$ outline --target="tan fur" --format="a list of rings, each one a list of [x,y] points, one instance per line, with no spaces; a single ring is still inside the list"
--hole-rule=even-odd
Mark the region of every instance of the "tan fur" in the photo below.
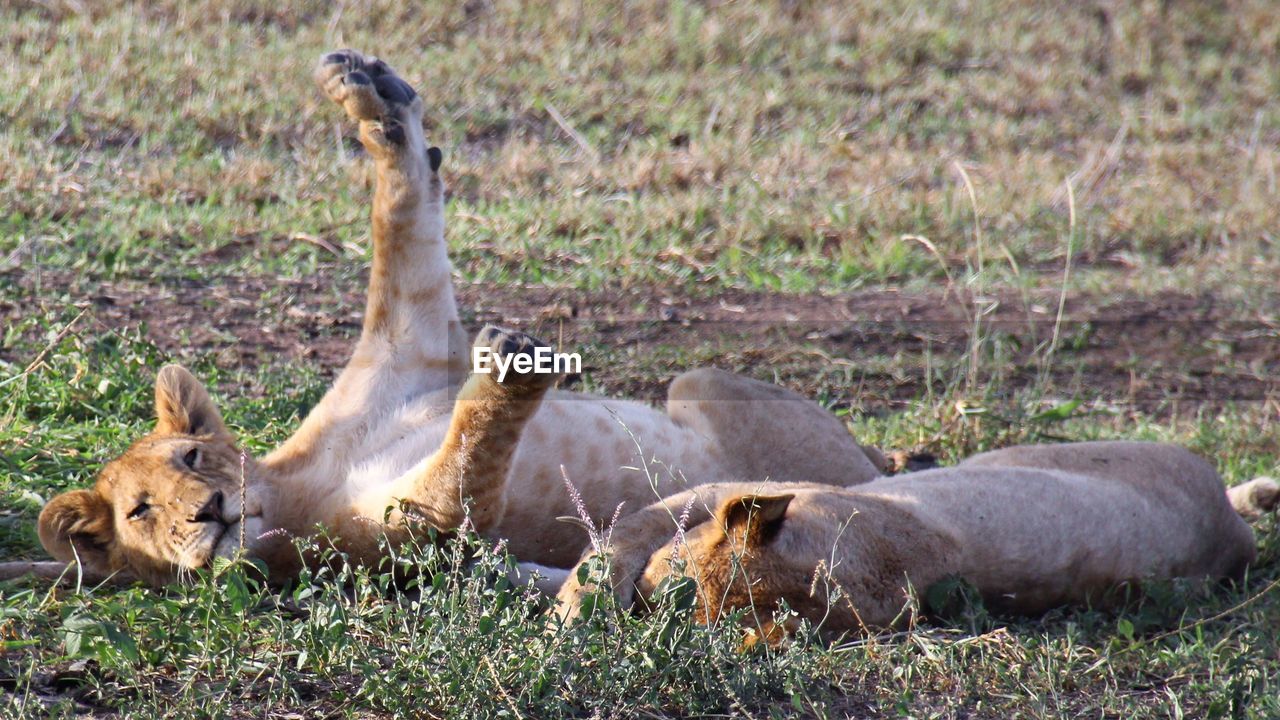
[[[612,582],[626,605],[647,594],[674,572],[672,560],[684,561],[684,571],[699,582],[699,619],[711,620],[732,609],[754,607],[767,637],[775,630],[765,623],[783,598],[801,615],[831,631],[885,627],[902,618],[911,587],[918,592],[947,577],[960,576],[973,583],[992,607],[1032,614],[1061,604],[1100,599],[1121,582],[1151,578],[1238,576],[1256,555],[1254,535],[1229,502],[1220,478],[1206,462],[1180,447],[1153,443],[1093,442],[1047,446],[1023,446],[979,455],[954,467],[925,471],[850,488],[738,483],[696,489],[699,508],[682,538],[674,539],[670,508],[683,506],[689,498],[677,496],[626,518],[614,532],[618,543],[612,550]],[[586,591],[571,573],[560,593],[563,615],[573,616]]]
[[[157,379],[157,428],[104,468],[92,489],[66,493],[52,500],[39,519],[40,538],[50,553],[63,561],[78,557],[93,571],[127,571],[157,583],[235,550],[242,532],[250,552],[266,561],[274,575],[286,576],[299,568],[292,538],[313,535],[320,525],[359,563],[378,560],[378,537],[403,533],[414,518],[439,529],[454,529],[468,508],[476,531],[500,539],[522,560],[562,568],[575,563],[585,546],[584,533],[553,518],[576,513],[561,473],[579,486],[586,512],[597,522],[611,517],[621,502],[626,513],[695,483],[731,480],[810,480],[840,484],[868,481],[881,474],[839,421],[808,400],[780,388],[715,370],[697,370],[675,379],[669,392],[667,413],[636,403],[536,388],[521,392],[481,374],[467,379],[470,360],[454,297],[444,235],[444,196],[436,149],[426,147],[422,127],[423,101],[381,61],[349,50],[322,57],[315,80],[359,127],[360,139],[375,164],[377,179],[372,215],[373,259],[363,328],[348,365],[290,439],[266,457],[244,462],[245,503],[240,503],[240,452],[201,385],[182,368],[165,368]],[[185,467],[183,457],[194,447],[203,461],[194,469]],[[127,517],[143,498],[151,505],[144,518]],[[220,493],[221,506],[202,512]]]

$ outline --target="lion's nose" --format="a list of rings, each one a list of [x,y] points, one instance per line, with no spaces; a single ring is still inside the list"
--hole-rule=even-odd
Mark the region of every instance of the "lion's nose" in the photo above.
[[[223,507],[224,497],[222,491],[216,491],[208,500],[201,509],[197,512],[192,521],[197,523],[210,522],[214,521],[219,522],[223,522]]]

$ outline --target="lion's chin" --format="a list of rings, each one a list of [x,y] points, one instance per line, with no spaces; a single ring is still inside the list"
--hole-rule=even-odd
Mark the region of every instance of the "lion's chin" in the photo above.
[[[260,517],[247,517],[240,521],[234,522],[226,527],[214,546],[210,559],[221,558],[230,559],[238,557],[243,554],[253,557],[257,539],[263,535],[264,523]]]

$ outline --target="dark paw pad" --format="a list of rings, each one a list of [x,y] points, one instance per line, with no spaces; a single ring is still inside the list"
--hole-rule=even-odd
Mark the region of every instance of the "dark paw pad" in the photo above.
[[[377,121],[391,126],[406,121],[405,109],[414,105],[418,96],[413,88],[395,73],[389,65],[373,56],[367,56],[349,48],[324,54],[313,76],[322,90],[333,100],[344,107],[351,118],[360,121]],[[394,143],[402,142],[406,134],[403,127],[392,127],[387,133],[387,139]]]
[[[377,92],[386,102],[398,104],[409,104],[416,96],[416,92],[403,79],[391,74],[375,76],[374,84]]]

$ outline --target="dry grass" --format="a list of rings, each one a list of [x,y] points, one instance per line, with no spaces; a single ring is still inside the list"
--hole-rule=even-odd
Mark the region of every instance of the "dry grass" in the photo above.
[[[993,272],[1036,284],[1048,283],[1063,263],[1067,179],[1077,188],[1079,286],[1267,288],[1278,264],[1280,114],[1276,109],[1280,16],[1268,0],[1223,3],[883,2],[850,5],[813,2],[559,2],[527,8],[513,2],[330,4],[214,0],[196,3],[20,2],[1,12],[0,67],[14,83],[0,102],[0,198],[9,206],[0,252],[23,248],[52,263],[105,262],[115,271],[170,252],[182,257],[240,240],[315,234],[337,246],[357,238],[367,180],[361,165],[344,167],[348,130],[307,81],[310,65],[324,49],[350,44],[390,58],[425,94],[433,140],[446,149],[455,210],[452,237],[467,276],[581,286],[636,282],[831,291],[869,282],[915,283],[938,276],[935,262],[905,234],[927,236],[955,269],[975,265],[974,226],[957,164],[973,179]],[[251,260],[236,270],[279,271]]]

